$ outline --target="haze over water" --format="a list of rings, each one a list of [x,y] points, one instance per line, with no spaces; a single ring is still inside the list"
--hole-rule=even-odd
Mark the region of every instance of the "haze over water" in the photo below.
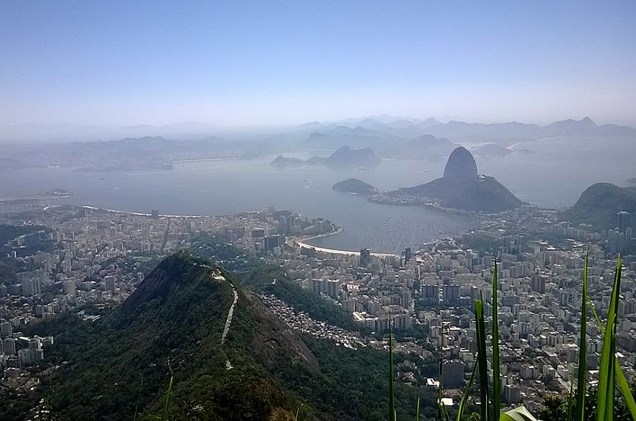
[[[74,195],[67,199],[54,199],[53,203],[66,203],[145,213],[156,207],[162,214],[199,215],[220,215],[246,211],[255,211],[270,207],[300,212],[310,217],[323,217],[345,228],[343,233],[314,241],[318,246],[350,250],[366,247],[379,252],[399,252],[405,247],[464,232],[473,228],[475,223],[471,218],[417,207],[390,206],[370,203],[366,199],[333,191],[331,187],[335,183],[351,177],[359,178],[383,190],[415,185],[431,181],[442,174],[445,161],[383,161],[378,167],[367,169],[334,169],[322,166],[304,165],[279,168],[270,165],[273,155],[255,160],[212,160],[175,163],[173,171],[85,173],[63,168],[46,168],[4,171],[0,177],[8,182],[0,184],[0,196],[9,197],[39,194],[57,188],[69,190]],[[573,205],[582,191],[595,181],[608,181],[621,184],[632,174],[630,159],[620,158],[611,170],[600,168],[601,174],[579,163],[594,152],[579,148],[580,152],[572,154],[569,159],[562,151],[551,161],[552,150],[530,154],[512,154],[503,158],[476,157],[480,173],[493,175],[522,200],[542,207],[561,208]],[[555,173],[560,174],[556,183]]]

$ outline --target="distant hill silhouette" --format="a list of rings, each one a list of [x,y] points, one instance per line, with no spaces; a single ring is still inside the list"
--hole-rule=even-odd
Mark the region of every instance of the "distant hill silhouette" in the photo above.
[[[329,166],[336,167],[356,166],[367,167],[375,166],[380,163],[380,159],[371,148],[353,149],[347,146],[343,146],[339,148],[325,160],[325,164]]]
[[[591,224],[598,229],[610,229],[617,226],[617,213],[621,211],[626,211],[633,214],[636,213],[636,187],[627,187],[623,188],[610,183],[596,183],[587,188],[581,195],[573,207],[564,212],[563,216],[570,221],[576,223],[586,223]],[[634,223],[635,217],[631,217],[631,224],[632,228],[636,227]]]
[[[339,148],[328,157],[319,157],[315,156],[304,161],[298,158],[289,158],[279,154],[270,164],[274,166],[286,166],[303,164],[316,165],[326,165],[333,168],[348,167],[372,167],[378,165],[381,161],[380,157],[370,148],[353,149],[346,145]]]
[[[444,176],[431,182],[413,187],[403,188],[380,195],[377,201],[391,203],[417,203],[421,199],[435,199],[441,207],[472,211],[497,212],[516,208],[524,204],[493,177],[479,176],[474,158],[468,150],[462,147],[457,147],[451,154],[447,162],[444,172]]]
[[[306,163],[302,159],[285,157],[281,154],[279,154],[271,163],[272,166],[293,166],[302,164]]]

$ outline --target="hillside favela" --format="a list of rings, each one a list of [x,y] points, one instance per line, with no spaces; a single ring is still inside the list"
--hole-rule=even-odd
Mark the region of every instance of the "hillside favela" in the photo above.
[[[0,113],[0,420],[352,420],[528,421],[545,420],[636,420],[636,78],[636,5],[631,2],[400,2],[97,2],[63,3],[8,0],[0,13]]]

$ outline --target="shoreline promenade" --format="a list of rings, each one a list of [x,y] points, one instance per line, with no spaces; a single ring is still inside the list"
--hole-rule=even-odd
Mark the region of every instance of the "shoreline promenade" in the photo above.
[[[342,232],[344,228],[340,228],[334,232],[306,238],[298,239],[290,238],[292,245],[303,248],[314,248],[317,252],[334,254],[347,255],[359,255],[360,251],[355,251],[335,249],[328,248],[315,246],[308,243],[308,241],[329,236],[336,235]],[[391,257],[401,257],[397,254],[393,253],[387,253],[371,252],[370,255],[376,257],[382,258]]]

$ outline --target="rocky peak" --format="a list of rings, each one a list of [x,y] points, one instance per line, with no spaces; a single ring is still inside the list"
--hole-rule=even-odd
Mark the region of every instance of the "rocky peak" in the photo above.
[[[444,170],[444,178],[457,180],[464,179],[476,178],[478,175],[476,163],[471,153],[466,148],[459,146],[450,155]]]

